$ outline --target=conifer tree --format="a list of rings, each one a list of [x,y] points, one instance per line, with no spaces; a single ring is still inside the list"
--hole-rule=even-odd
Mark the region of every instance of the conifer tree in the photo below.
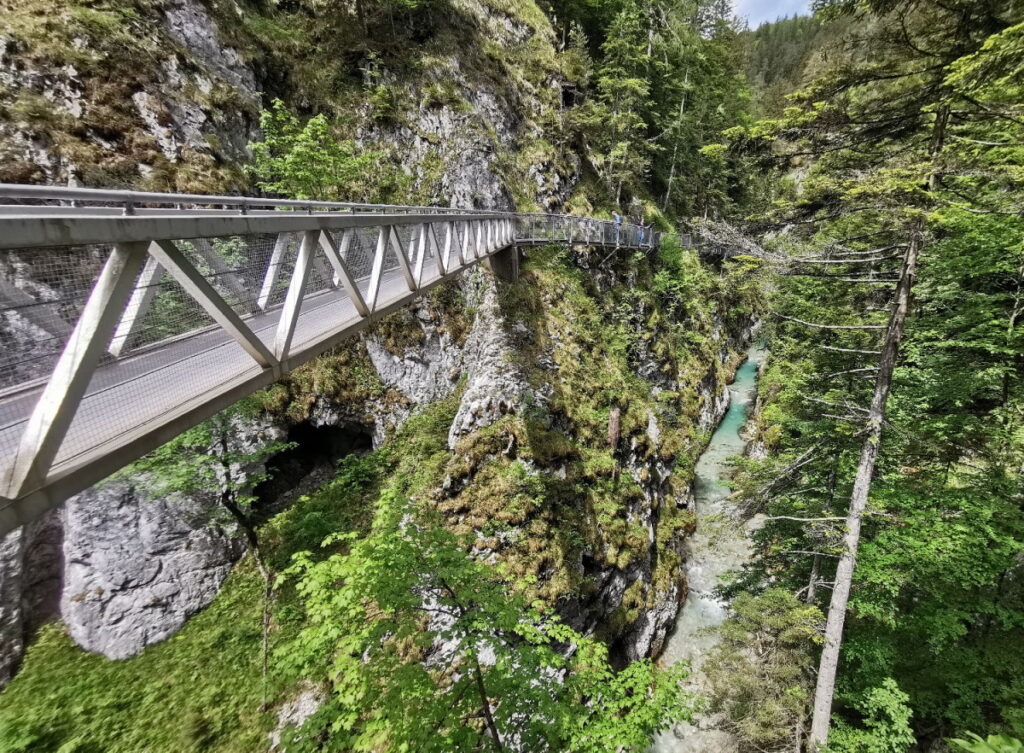
[[[915,339],[914,294],[921,267],[933,273],[935,260],[950,252],[948,216],[995,217],[1000,211],[978,174],[977,158],[949,144],[1017,126],[1005,103],[988,103],[958,88],[957,71],[981,65],[977,57],[999,60],[1003,71],[1014,67],[996,51],[1006,49],[1022,10],[1007,2],[873,0],[867,3],[819,2],[820,9],[830,15],[856,13],[856,39],[842,62],[814,84],[781,121],[760,126],[745,134],[757,140],[781,138],[791,145],[789,157],[813,157],[816,165],[786,219],[800,229],[799,250],[784,272],[780,342],[802,343],[803,354],[789,367],[799,382],[784,389],[793,418],[789,446],[799,453],[762,490],[772,512],[787,512],[761,535],[766,556],[779,561],[778,550],[814,557],[805,594],[820,594],[824,583],[831,591],[828,621],[818,675],[810,737],[812,746],[820,750],[828,739],[848,611],[852,602],[862,611],[871,600],[855,590],[864,530],[872,543],[894,535],[885,522],[893,516],[918,514],[920,487],[949,504],[964,504],[949,488],[949,463],[964,464],[963,447],[946,447],[939,453],[892,431],[891,395],[933,393],[923,409],[937,415],[948,409],[934,401],[946,387],[922,390],[900,383],[908,369],[941,383],[944,374],[927,370],[916,339],[910,361],[902,345],[908,330]],[[1020,205],[1020,178],[1004,171],[1001,203]],[[910,446],[919,454],[913,480],[903,479],[898,457]],[[956,484],[991,484],[958,468]],[[946,464],[945,476],[929,473],[934,464]],[[1012,399],[1015,385],[1006,387],[1003,401]],[[1000,537],[1006,533],[989,530],[978,535]],[[927,297],[934,295],[931,280],[925,281]],[[1015,329],[1015,316],[1009,315],[1009,332]]]

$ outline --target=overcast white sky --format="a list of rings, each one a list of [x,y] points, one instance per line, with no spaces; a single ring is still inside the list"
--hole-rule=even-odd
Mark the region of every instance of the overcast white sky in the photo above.
[[[748,19],[751,28],[755,28],[763,22],[773,21],[780,17],[791,16],[797,13],[809,13],[810,5],[810,0],[733,0],[737,15]]]

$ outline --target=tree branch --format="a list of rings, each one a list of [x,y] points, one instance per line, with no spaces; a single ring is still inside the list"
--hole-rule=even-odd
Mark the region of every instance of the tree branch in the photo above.
[[[816,347],[835,352],[839,352],[869,355],[881,355],[881,351],[853,349],[846,349],[833,346],[823,345],[819,345]]]
[[[776,316],[784,320],[793,322],[819,329],[846,330],[883,330],[887,329],[887,325],[859,325],[855,326],[849,325],[829,325],[810,322],[776,313]]]

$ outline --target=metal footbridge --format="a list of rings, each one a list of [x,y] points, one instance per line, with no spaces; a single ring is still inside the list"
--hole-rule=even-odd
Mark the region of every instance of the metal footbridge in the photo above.
[[[652,249],[660,238],[637,226],[564,215],[42,187],[0,184],[0,536],[31,520],[217,412],[273,382],[440,283],[481,262],[506,281],[517,278],[519,247],[547,243],[634,249]]]

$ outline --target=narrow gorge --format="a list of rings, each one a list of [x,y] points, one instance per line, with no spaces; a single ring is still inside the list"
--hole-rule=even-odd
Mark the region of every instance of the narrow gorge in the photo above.
[[[0,0],[0,753],[1021,753],[1024,713],[1024,4],[1010,0]]]

